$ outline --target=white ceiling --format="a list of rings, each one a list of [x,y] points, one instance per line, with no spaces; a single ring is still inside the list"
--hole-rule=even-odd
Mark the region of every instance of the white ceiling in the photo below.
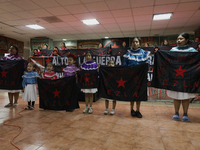
[[[178,34],[182,32],[192,32],[200,26],[200,0],[0,0],[0,35],[16,39],[20,41],[29,41],[31,38],[43,36],[49,37],[56,41],[60,41],[64,38],[70,40],[98,39],[103,38],[106,36],[111,38],[116,37],[128,37],[139,36],[141,37],[158,35],[162,36]],[[160,13],[165,13],[168,12],[173,12],[173,16],[170,20],[156,21],[152,21],[153,14]],[[81,20],[86,19],[92,19],[95,18],[100,22],[100,25],[91,26],[87,26],[82,23]],[[51,16],[55,16],[63,21],[58,23],[49,23],[40,18],[43,17],[49,17]],[[32,30],[24,26],[28,24],[37,24],[46,28],[43,30]]]

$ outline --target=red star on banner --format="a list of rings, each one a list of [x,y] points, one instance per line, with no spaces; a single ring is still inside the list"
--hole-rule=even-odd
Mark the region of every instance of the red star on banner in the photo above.
[[[89,78],[86,77],[85,80],[85,82],[89,82]]]
[[[188,69],[182,69],[181,66],[181,64],[178,69],[174,69],[176,72],[176,76],[175,77],[179,76],[180,74],[183,78],[184,77],[183,73]]]
[[[118,86],[118,87],[123,86],[125,89],[124,83],[128,81],[123,81],[122,76],[121,79],[119,81],[115,81],[119,83]]]
[[[59,93],[62,91],[57,91],[57,88],[54,93],[53,91],[54,97],[54,98],[57,97],[59,97]]]
[[[45,60],[46,62],[47,65],[50,61],[51,63],[51,60],[49,58]]]
[[[6,75],[8,72],[7,73],[4,69],[2,73],[1,71],[2,76],[3,77],[1,78],[6,77]]]

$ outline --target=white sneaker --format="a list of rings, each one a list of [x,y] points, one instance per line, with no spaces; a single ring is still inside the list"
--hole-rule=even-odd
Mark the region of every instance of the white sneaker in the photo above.
[[[104,114],[107,115],[109,113],[109,109],[105,109]]]
[[[83,111],[83,113],[87,113],[89,108],[87,105],[86,107]]]
[[[90,114],[92,114],[92,107],[89,107],[88,112]]]
[[[110,115],[114,115],[115,114],[115,110],[113,108],[110,113]]]

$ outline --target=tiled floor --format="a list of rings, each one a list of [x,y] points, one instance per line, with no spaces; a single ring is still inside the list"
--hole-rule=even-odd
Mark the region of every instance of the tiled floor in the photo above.
[[[129,103],[123,102],[118,102],[116,108],[116,114],[113,116],[103,114],[104,110],[104,101],[100,99],[100,101],[93,103],[93,114],[83,114],[82,111],[85,107],[84,103],[80,101],[80,109],[75,110],[74,112],[58,111],[45,110],[39,109],[39,101],[36,102],[36,109],[32,111],[24,111],[20,113],[24,116],[23,117],[9,122],[11,124],[23,126],[23,131],[15,140],[15,144],[23,150],[104,150],[179,150],[200,150],[200,104],[191,104],[189,110],[189,116],[191,121],[187,123],[181,121],[177,122],[171,119],[174,112],[173,104],[170,102],[143,102],[141,106],[141,113],[144,115],[142,119],[130,117],[130,108]],[[0,150],[12,150],[16,149],[10,143],[11,139],[19,132],[19,129],[15,127],[9,127],[1,124],[6,120],[18,116],[17,113],[22,110],[22,107],[27,105],[20,97],[19,102],[19,106],[15,108],[4,108],[3,106],[8,103],[7,93],[0,93]],[[181,116],[182,114],[182,108],[181,110]]]

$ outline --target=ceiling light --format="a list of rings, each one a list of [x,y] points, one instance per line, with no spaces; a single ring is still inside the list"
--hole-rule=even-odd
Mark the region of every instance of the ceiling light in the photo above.
[[[107,39],[110,37],[105,37]]]
[[[171,18],[172,14],[173,13],[166,13],[162,14],[154,14],[153,16],[153,20],[166,20]]]
[[[68,39],[63,39],[63,41],[66,41]]]
[[[87,25],[94,25],[101,24],[95,19],[89,19],[87,20],[82,20],[83,23]]]
[[[45,28],[36,24],[31,24],[33,25],[26,25],[24,26],[28,27],[32,29],[38,30],[39,29],[45,29]]]

